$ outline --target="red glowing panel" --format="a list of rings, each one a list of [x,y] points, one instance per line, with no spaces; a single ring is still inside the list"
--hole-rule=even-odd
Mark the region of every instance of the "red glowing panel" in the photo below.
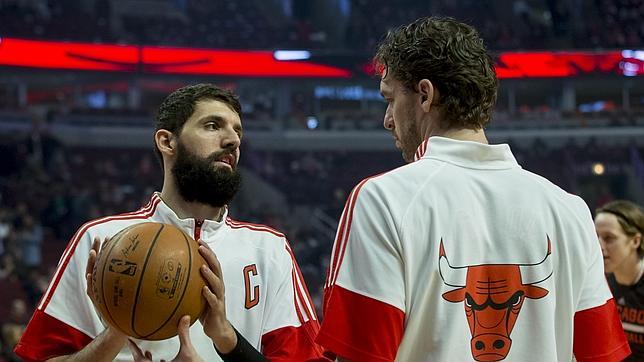
[[[354,75],[349,70],[308,60],[276,60],[271,51],[226,51],[199,49],[129,46],[37,41],[0,38],[0,65],[36,68],[157,73],[231,76],[244,77],[289,77],[348,78]],[[644,50],[625,50],[623,51],[589,52],[574,51],[564,52],[507,52],[499,54],[495,68],[499,78],[549,78],[570,77],[599,73],[632,76],[644,75]],[[359,71],[372,76],[376,70],[370,64],[358,66]]]
[[[50,42],[12,39],[8,38],[0,38],[0,65],[42,68],[111,71],[135,71],[138,59],[137,48],[133,46],[101,45],[78,43]]]
[[[305,61],[281,61],[274,59],[272,51],[224,51],[178,48],[144,47],[143,52],[143,60],[145,72],[160,73],[197,74],[260,77],[322,77],[349,78],[352,74],[347,70],[335,67],[317,64]]]
[[[612,73],[621,74],[619,64],[622,59],[621,53],[617,51],[597,53],[581,52],[532,52],[514,53],[508,52],[500,54],[496,66],[496,70],[498,78],[526,78],[571,77],[585,74],[600,73]]]

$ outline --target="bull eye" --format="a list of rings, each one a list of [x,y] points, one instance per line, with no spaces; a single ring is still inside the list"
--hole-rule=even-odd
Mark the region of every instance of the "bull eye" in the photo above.
[[[516,307],[520,304],[521,300],[521,294],[519,293],[515,293],[512,297],[510,301],[510,303],[512,307]]]
[[[466,292],[465,300],[465,304],[468,308],[472,308],[473,304],[474,306],[474,301],[472,297],[468,294]]]

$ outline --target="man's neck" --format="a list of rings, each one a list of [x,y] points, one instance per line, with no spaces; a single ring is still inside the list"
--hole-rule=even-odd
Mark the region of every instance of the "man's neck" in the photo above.
[[[452,139],[464,141],[478,142],[479,143],[487,144],[489,143],[483,130],[482,129],[478,130],[466,129],[460,129],[456,130],[447,130],[441,133],[436,135]]]
[[[207,219],[211,220],[220,221],[225,211],[225,207],[215,207],[201,203],[195,202],[188,202],[184,200],[174,188],[164,183],[164,186],[161,192],[160,197],[166,205],[172,209],[177,216],[182,219],[187,218],[193,218],[199,220],[203,220]]]

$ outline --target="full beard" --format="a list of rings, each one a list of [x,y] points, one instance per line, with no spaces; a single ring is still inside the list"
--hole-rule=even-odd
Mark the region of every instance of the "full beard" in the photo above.
[[[202,158],[192,153],[180,142],[178,142],[177,155],[176,161],[171,170],[175,180],[180,196],[187,202],[196,202],[214,207],[222,207],[229,204],[239,189],[241,182],[241,176],[238,171],[229,169],[224,167],[215,167],[215,162],[224,155],[233,151],[225,150],[214,153],[206,158]]]

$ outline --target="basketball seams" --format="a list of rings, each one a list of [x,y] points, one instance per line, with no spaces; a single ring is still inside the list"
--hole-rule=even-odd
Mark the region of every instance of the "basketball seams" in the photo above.
[[[187,246],[188,254],[189,258],[188,259],[188,270],[185,281],[182,293],[180,299],[176,303],[174,310],[170,313],[168,318],[162,323],[161,323],[157,329],[147,335],[143,336],[144,339],[156,333],[164,327],[165,327],[168,322],[175,316],[176,312],[181,305],[189,284],[187,279],[191,276],[192,268],[192,250],[190,246],[190,240],[186,237],[185,233],[181,232],[182,237],[183,236]]]
[[[112,221],[119,221],[143,219],[147,219],[155,213],[157,207],[161,200],[155,193],[148,204],[137,211],[129,213],[101,218],[85,223],[75,234],[65,250],[52,279],[53,280],[39,303],[38,309],[44,311],[50,302],[66,268],[70,261],[80,241],[90,228]]]
[[[136,309],[138,302],[142,281],[146,271],[146,267],[153,250],[158,238],[165,226],[164,224],[160,224],[160,227],[151,243],[146,256],[139,281],[137,285],[137,289],[135,294],[133,307],[132,307],[131,330],[138,335],[141,336],[141,334],[136,331],[134,320],[136,315]]]

